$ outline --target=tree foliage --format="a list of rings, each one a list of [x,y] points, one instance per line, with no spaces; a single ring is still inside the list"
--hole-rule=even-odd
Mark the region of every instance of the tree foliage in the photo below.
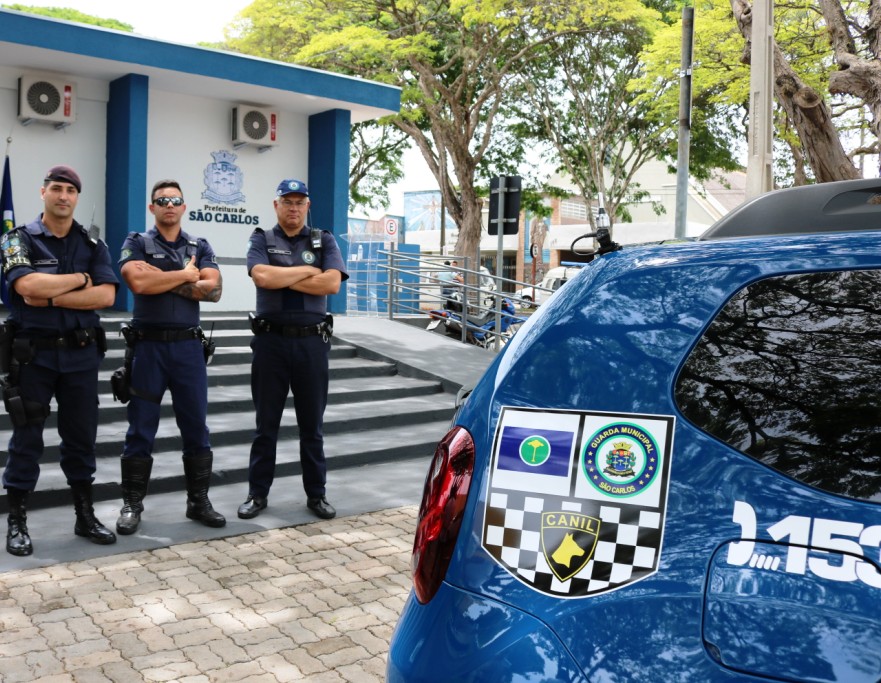
[[[855,37],[843,39],[842,44],[855,46],[855,54],[865,58],[873,53],[866,45],[869,34],[856,3],[823,0],[819,6],[812,0],[795,0],[774,5],[775,179],[780,185],[851,178],[858,175],[851,155],[861,153],[854,139],[842,138],[842,133],[859,124],[864,106],[870,106],[871,95],[835,85],[837,73],[846,70],[840,57],[830,50],[830,35],[844,35],[852,30]],[[749,110],[752,7],[747,0],[702,0],[695,4],[693,91],[696,112],[709,106],[707,120],[716,134],[728,131],[729,141],[745,149]],[[641,91],[659,93],[659,106],[671,109],[678,94],[672,86],[678,77],[681,26],[677,24],[658,32],[651,46],[643,54],[647,73],[638,84]],[[830,32],[832,16],[847,29]],[[871,60],[878,67],[877,52]],[[870,7],[878,4],[878,0],[870,0]]]
[[[18,4],[2,5],[6,9],[58,19],[86,24],[127,32],[133,32],[133,26],[124,22],[115,19],[103,18],[83,13],[74,9],[54,7],[37,7]]]
[[[351,163],[349,179],[349,205],[351,210],[358,206],[374,209],[389,205],[388,186],[403,179],[402,156],[407,147],[408,137],[396,127],[369,122],[352,125],[351,142]]]
[[[521,125],[533,136],[549,141],[562,170],[576,185],[584,198],[603,196],[608,215],[628,220],[626,203],[645,196],[633,177],[650,160],[661,157],[676,143],[676,128],[670,121],[655,117],[651,99],[638,100],[628,88],[629,83],[641,70],[639,55],[658,22],[631,25],[623,22],[584,36],[565,36],[548,47],[548,58],[527,64],[523,101],[527,106],[520,111]]]
[[[516,3],[500,0],[257,0],[243,11],[230,34],[230,46],[243,52],[396,84],[402,88],[402,111],[390,121],[411,138],[437,180],[449,214],[460,228],[456,253],[474,255],[480,240],[482,202],[477,190],[494,146],[503,134],[499,125],[508,95],[520,85],[525,66],[543,55],[546,46],[565,36],[585,35],[623,21],[638,24],[652,21],[656,15],[638,0],[526,0]],[[511,150],[509,161],[515,161],[522,145]]]

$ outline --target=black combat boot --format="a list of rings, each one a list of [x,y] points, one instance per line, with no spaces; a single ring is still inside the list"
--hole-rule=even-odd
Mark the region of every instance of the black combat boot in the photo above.
[[[87,538],[94,543],[104,545],[116,543],[116,535],[109,530],[95,517],[92,498],[92,483],[87,481],[70,482],[76,515],[76,521],[74,531],[76,535]]]
[[[213,452],[205,451],[191,456],[184,455],[183,460],[187,490],[187,518],[198,521],[207,526],[219,528],[225,526],[226,520],[221,514],[215,511],[208,497],[213,460]]]
[[[29,491],[13,488],[7,488],[8,510],[8,527],[6,549],[8,553],[18,556],[27,556],[33,554],[33,549],[27,526],[26,506],[29,495]]]
[[[128,535],[136,532],[140,522],[140,516],[144,509],[143,500],[146,495],[150,478],[153,462],[152,457],[143,458],[139,457],[122,457],[120,461],[121,467],[121,485],[124,503],[116,523],[116,529],[119,534]]]

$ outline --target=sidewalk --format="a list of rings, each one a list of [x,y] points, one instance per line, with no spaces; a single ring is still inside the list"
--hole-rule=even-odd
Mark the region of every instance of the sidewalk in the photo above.
[[[395,509],[209,541],[202,541],[0,575],[0,680],[57,682],[204,681],[270,682],[281,681],[383,681],[389,638],[409,592],[409,561],[416,509],[413,505]]]
[[[149,496],[139,534],[119,538],[114,546],[99,546],[72,535],[73,510],[58,508],[35,511],[28,517],[36,553],[26,558],[0,556],[0,681],[57,683],[157,681],[270,683],[275,681],[364,682],[383,681],[388,642],[411,585],[409,566],[415,521],[428,459],[330,472],[329,497],[341,514],[335,520],[317,521],[306,509],[299,477],[281,478],[274,485],[269,508],[253,520],[238,520],[235,511],[245,489],[240,484],[211,488],[212,502],[229,520],[223,529],[210,529],[184,518],[185,494],[171,493]],[[97,516],[110,526],[116,518],[117,502],[96,505]],[[184,536],[199,540],[171,544],[171,539]]]

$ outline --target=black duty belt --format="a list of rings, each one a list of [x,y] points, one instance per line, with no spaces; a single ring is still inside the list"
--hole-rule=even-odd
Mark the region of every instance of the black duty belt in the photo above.
[[[97,334],[96,328],[81,328],[65,333],[50,337],[24,337],[33,348],[37,350],[46,350],[66,348],[73,349],[84,348],[96,342]]]
[[[325,324],[321,323],[309,326],[302,326],[284,325],[263,320],[261,320],[258,326],[253,330],[255,334],[262,334],[267,333],[278,334],[287,337],[304,337],[322,334],[325,332]]]
[[[135,328],[131,330],[133,336],[135,341],[151,341],[172,342],[186,340],[200,339],[200,327],[182,329],[180,328],[165,329],[145,328]]]

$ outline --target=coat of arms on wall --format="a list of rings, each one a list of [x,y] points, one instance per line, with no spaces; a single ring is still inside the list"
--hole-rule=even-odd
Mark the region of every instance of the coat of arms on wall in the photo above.
[[[237,157],[235,153],[225,150],[210,153],[215,161],[206,167],[203,174],[206,189],[201,196],[208,201],[230,204],[237,204],[245,201],[245,197],[241,191],[243,184],[243,174],[241,170],[234,162]]]

